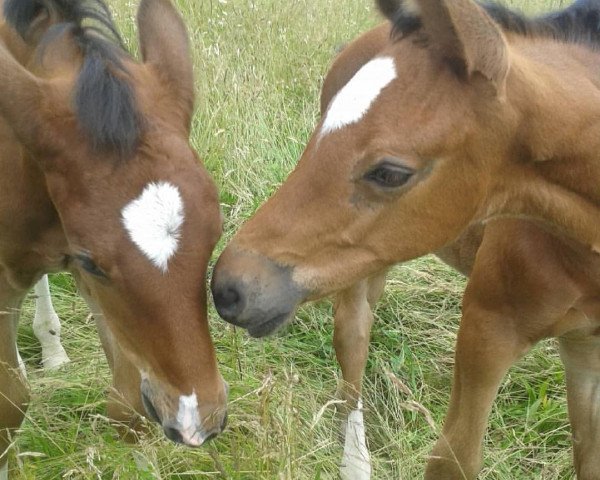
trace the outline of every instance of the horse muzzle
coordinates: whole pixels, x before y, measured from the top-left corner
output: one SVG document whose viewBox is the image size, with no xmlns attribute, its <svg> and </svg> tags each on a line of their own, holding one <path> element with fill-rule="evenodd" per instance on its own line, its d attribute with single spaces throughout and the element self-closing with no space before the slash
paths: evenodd
<svg viewBox="0 0 600 480">
<path fill-rule="evenodd" d="M 225 429 L 227 422 L 227 412 L 225 407 L 221 408 L 217 406 L 209 409 L 201 408 L 198 403 L 198 398 L 195 392 L 189 395 L 180 395 L 176 398 L 166 397 L 156 392 L 148 379 L 144 377 L 141 384 L 141 390 L 142 402 L 150 419 L 160 424 L 167 438 L 173 442 L 192 447 L 198 447 L 217 436 Z M 225 398 L 227 397 L 228 385 L 224 382 Z M 203 417 L 201 412 L 206 410 L 210 412 Z"/>
<path fill-rule="evenodd" d="M 217 263 L 212 277 L 211 288 L 216 309 L 221 317 L 227 322 L 248 330 L 249 334 L 254 337 L 263 337 L 271 334 L 292 320 L 296 309 L 305 297 L 303 290 L 292 280 L 292 268 L 280 265 L 261 255 L 230 246 L 223 253 Z"/>
</svg>

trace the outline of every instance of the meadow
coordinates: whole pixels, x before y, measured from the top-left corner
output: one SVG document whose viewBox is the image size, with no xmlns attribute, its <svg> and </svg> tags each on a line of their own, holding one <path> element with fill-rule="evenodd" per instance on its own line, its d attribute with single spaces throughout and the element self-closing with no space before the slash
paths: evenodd
<svg viewBox="0 0 600 480">
<path fill-rule="evenodd" d="M 110 375 L 91 317 L 66 274 L 51 278 L 55 306 L 63 321 L 63 340 L 73 363 L 51 374 L 41 370 L 40 349 L 32 333 L 33 301 L 30 297 L 24 307 L 18 342 L 27 367 L 32 393 L 31 405 L 10 457 L 12 479 L 182 479 L 203 478 L 297 480 L 336 479 L 342 450 L 333 401 L 339 373 L 332 346 L 332 307 L 327 300 L 301 307 L 292 326 L 274 338 L 257 341 L 220 320 L 210 304 L 211 329 L 223 375 L 230 384 L 229 429 L 204 448 L 193 450 L 171 444 L 153 425 L 137 446 L 122 443 L 104 413 Z M 338 48 L 380 21 L 371 0 L 178 0 L 192 39 L 197 87 L 197 107 L 191 140 L 219 187 L 226 223 L 223 237 L 213 256 L 213 262 L 229 237 L 284 180 L 294 166 L 318 118 L 318 98 L 321 81 Z M 374 479 L 421 479 L 427 456 L 440 430 L 449 399 L 454 346 L 465 279 L 431 256 L 396 267 L 390 274 L 384 296 L 377 307 L 365 384 L 365 417 Z M 573 479 L 563 371 L 554 340 L 542 343 L 510 370 L 500 389 L 485 440 L 485 464 L 479 479 Z M 111 0 L 110 4 L 131 52 L 136 52 L 135 15 L 137 1 Z M 558 0 L 511 2 L 524 10 L 534 11 L 561 6 Z"/>
</svg>

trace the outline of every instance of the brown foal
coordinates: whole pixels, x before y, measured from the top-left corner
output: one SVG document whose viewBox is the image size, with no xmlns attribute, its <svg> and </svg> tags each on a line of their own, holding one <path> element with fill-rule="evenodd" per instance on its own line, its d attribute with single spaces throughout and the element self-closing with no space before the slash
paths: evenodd
<svg viewBox="0 0 600 480">
<path fill-rule="evenodd" d="M 205 277 L 209 258 L 222 229 L 216 188 L 188 141 L 194 98 L 194 85 L 187 33 L 181 17 L 168 0 L 142 0 L 137 17 L 143 62 L 137 62 L 124 51 L 105 4 L 98 0 L 0 0 L 6 19 L 0 23 L 0 297 L 0 470 L 6 471 L 6 451 L 25 414 L 29 397 L 18 364 L 15 342 L 19 308 L 25 294 L 45 272 L 71 271 L 94 313 L 114 377 L 114 389 L 109 398 L 109 416 L 125 422 L 134 417 L 132 409 L 158 420 L 169 438 L 195 447 L 222 431 L 226 416 L 226 386 L 218 370 L 207 323 Z"/>
<path fill-rule="evenodd" d="M 426 479 L 473 479 L 482 465 L 482 441 L 492 404 L 505 371 L 540 339 L 558 336 L 566 372 L 575 466 L 579 479 L 600 479 L 600 258 L 597 254 L 600 204 L 600 108 L 599 1 L 581 0 L 564 10 L 531 20 L 496 5 L 480 6 L 470 0 L 423 0 L 410 2 L 378 1 L 390 21 L 361 36 L 339 55 L 322 86 L 322 118 L 298 165 L 279 191 L 243 226 L 220 257 L 211 283 L 216 305 L 223 319 L 248 329 L 252 336 L 268 335 L 290 320 L 299 303 L 335 293 L 334 344 L 345 382 L 339 391 L 354 409 L 360 393 L 372 319 L 371 308 L 381 294 L 388 266 L 432 251 L 469 276 L 458 339 L 451 402 L 442 433 L 426 466 Z M 368 478 L 365 467 L 346 478 Z"/>
</svg>

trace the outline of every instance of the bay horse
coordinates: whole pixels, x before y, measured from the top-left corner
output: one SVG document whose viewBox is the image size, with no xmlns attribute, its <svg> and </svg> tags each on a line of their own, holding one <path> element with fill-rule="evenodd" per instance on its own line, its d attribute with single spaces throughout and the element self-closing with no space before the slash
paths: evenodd
<svg viewBox="0 0 600 480">
<path fill-rule="evenodd" d="M 70 271 L 94 313 L 113 376 L 113 389 L 108 400 L 108 415 L 127 423 L 136 411 L 158 421 L 169 439 L 196 447 L 223 430 L 226 419 L 227 386 L 219 372 L 208 328 L 205 280 L 208 261 L 222 227 L 216 187 L 189 143 L 194 97 L 193 72 L 187 33 L 182 19 L 169 0 L 141 0 L 137 20 L 142 58 L 140 63 L 127 54 L 105 4 L 100 0 L 0 0 L 5 19 L 0 20 L 0 331 L 0 471 L 7 473 L 7 449 L 25 414 L 29 397 L 19 366 L 15 341 L 19 308 L 26 292 L 47 272 Z"/>
<path fill-rule="evenodd" d="M 291 320 L 300 303 L 335 294 L 334 345 L 344 380 L 339 391 L 351 409 L 358 406 L 372 320 L 371 309 L 385 285 L 385 273 L 389 266 L 433 251 L 468 276 L 457 343 L 451 398 L 443 429 L 425 469 L 425 479 L 474 479 L 482 465 L 482 440 L 497 389 L 510 366 L 542 338 L 558 337 L 566 373 L 569 416 L 572 428 L 575 471 L 580 479 L 600 479 L 600 258 L 597 253 L 600 206 L 600 1 L 580 0 L 564 10 L 530 19 L 501 6 L 464 0 L 377 1 L 389 21 L 357 39 L 339 55 L 324 81 L 321 100 L 322 116 L 298 164 L 281 188 L 243 225 L 220 256 L 212 278 L 213 297 L 219 314 L 227 321 L 244 328 L 254 337 L 267 336 Z M 345 478 L 369 478 L 367 459 L 356 462 Z M 355 454 L 365 454 L 364 441 L 357 427 Z"/>
</svg>

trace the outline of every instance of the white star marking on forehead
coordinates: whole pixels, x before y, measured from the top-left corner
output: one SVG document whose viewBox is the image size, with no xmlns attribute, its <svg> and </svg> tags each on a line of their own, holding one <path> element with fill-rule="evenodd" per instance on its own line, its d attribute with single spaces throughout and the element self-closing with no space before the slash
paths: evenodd
<svg viewBox="0 0 600 480">
<path fill-rule="evenodd" d="M 152 182 L 147 185 L 139 196 L 124 207 L 122 211 L 122 218 L 123 224 L 131 239 L 148 259 L 164 273 L 167 271 L 168 263 L 177 250 L 181 233 L 181 229 L 184 219 L 184 207 L 179 188 L 167 182 Z"/>
<path fill-rule="evenodd" d="M 321 132 L 324 135 L 360 120 L 366 113 L 380 93 L 390 82 L 396 78 L 396 69 L 394 59 L 390 57 L 381 57 L 372 60 L 363 66 L 337 94 L 333 99 L 326 113 Z"/>
</svg>

